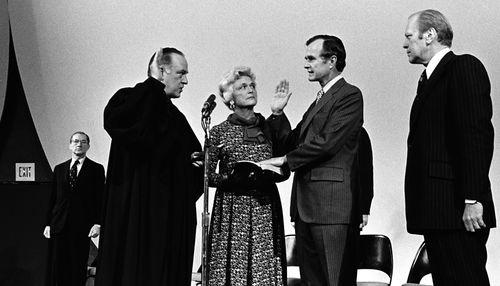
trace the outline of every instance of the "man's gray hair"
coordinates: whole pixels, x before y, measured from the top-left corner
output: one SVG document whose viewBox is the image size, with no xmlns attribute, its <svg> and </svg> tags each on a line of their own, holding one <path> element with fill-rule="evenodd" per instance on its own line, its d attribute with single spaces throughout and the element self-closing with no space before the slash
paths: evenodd
<svg viewBox="0 0 500 286">
<path fill-rule="evenodd" d="M 447 18 L 440 12 L 436 10 L 429 9 L 420 11 L 412 15 L 416 15 L 419 27 L 420 39 L 423 33 L 431 28 L 435 29 L 437 33 L 437 38 L 438 42 L 445 46 L 450 47 L 452 46 L 453 35 L 453 31 L 451 26 Z"/>
</svg>

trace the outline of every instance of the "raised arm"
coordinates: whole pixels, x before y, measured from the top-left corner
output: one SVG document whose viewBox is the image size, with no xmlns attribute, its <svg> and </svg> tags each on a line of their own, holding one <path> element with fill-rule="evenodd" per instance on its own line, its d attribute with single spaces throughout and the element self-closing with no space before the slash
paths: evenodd
<svg viewBox="0 0 500 286">
<path fill-rule="evenodd" d="M 292 94 L 289 90 L 289 82 L 286 80 L 281 80 L 276 87 L 274 96 L 273 96 L 271 104 L 271 110 L 273 115 L 281 115 L 290 98 Z"/>
</svg>

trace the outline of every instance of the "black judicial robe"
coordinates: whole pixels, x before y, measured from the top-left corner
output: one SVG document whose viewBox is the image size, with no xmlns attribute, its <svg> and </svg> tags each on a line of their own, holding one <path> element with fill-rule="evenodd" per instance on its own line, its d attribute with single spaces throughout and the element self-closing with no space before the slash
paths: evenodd
<svg viewBox="0 0 500 286">
<path fill-rule="evenodd" d="M 164 85 L 152 77 L 134 87 L 121 89 L 109 100 L 104 112 L 104 127 L 112 139 L 106 185 L 104 220 L 100 241 L 100 259 L 97 271 L 96 285 L 104 286 L 117 285 L 190 285 L 195 238 L 196 218 L 196 210 L 195 203 L 203 192 L 203 168 L 196 168 L 191 163 L 190 155 L 194 152 L 202 150 L 200 144 L 183 114 L 174 106 L 163 90 Z"/>
</svg>

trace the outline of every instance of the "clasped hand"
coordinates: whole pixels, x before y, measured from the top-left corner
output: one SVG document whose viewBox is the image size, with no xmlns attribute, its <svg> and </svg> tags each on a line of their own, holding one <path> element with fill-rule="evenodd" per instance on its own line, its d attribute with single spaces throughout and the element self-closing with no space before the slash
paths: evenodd
<svg viewBox="0 0 500 286">
<path fill-rule="evenodd" d="M 204 162 L 204 152 L 193 152 L 191 155 L 191 159 L 192 165 L 196 167 L 200 167 L 203 166 Z"/>
</svg>

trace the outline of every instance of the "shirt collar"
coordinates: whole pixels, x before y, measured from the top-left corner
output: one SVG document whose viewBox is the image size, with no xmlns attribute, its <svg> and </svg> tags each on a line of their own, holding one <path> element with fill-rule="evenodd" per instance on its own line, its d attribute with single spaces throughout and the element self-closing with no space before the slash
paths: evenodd
<svg viewBox="0 0 500 286">
<path fill-rule="evenodd" d="M 338 75 L 327 83 L 323 88 L 322 87 L 324 93 L 325 93 L 337 82 L 341 79 L 343 78 L 342 74 L 340 74 Z"/>
<path fill-rule="evenodd" d="M 73 166 L 74 163 L 77 159 L 79 162 L 79 166 L 81 166 L 84 162 L 84 161 L 86 158 L 86 156 L 83 157 L 78 159 L 72 158 L 71 160 L 70 167 Z"/>
<path fill-rule="evenodd" d="M 431 59 L 428 64 L 426 68 L 426 71 L 427 79 L 429 79 L 432 73 L 435 69 L 439 63 L 446 54 L 451 51 L 450 48 L 446 47 L 435 54 Z"/>
</svg>

